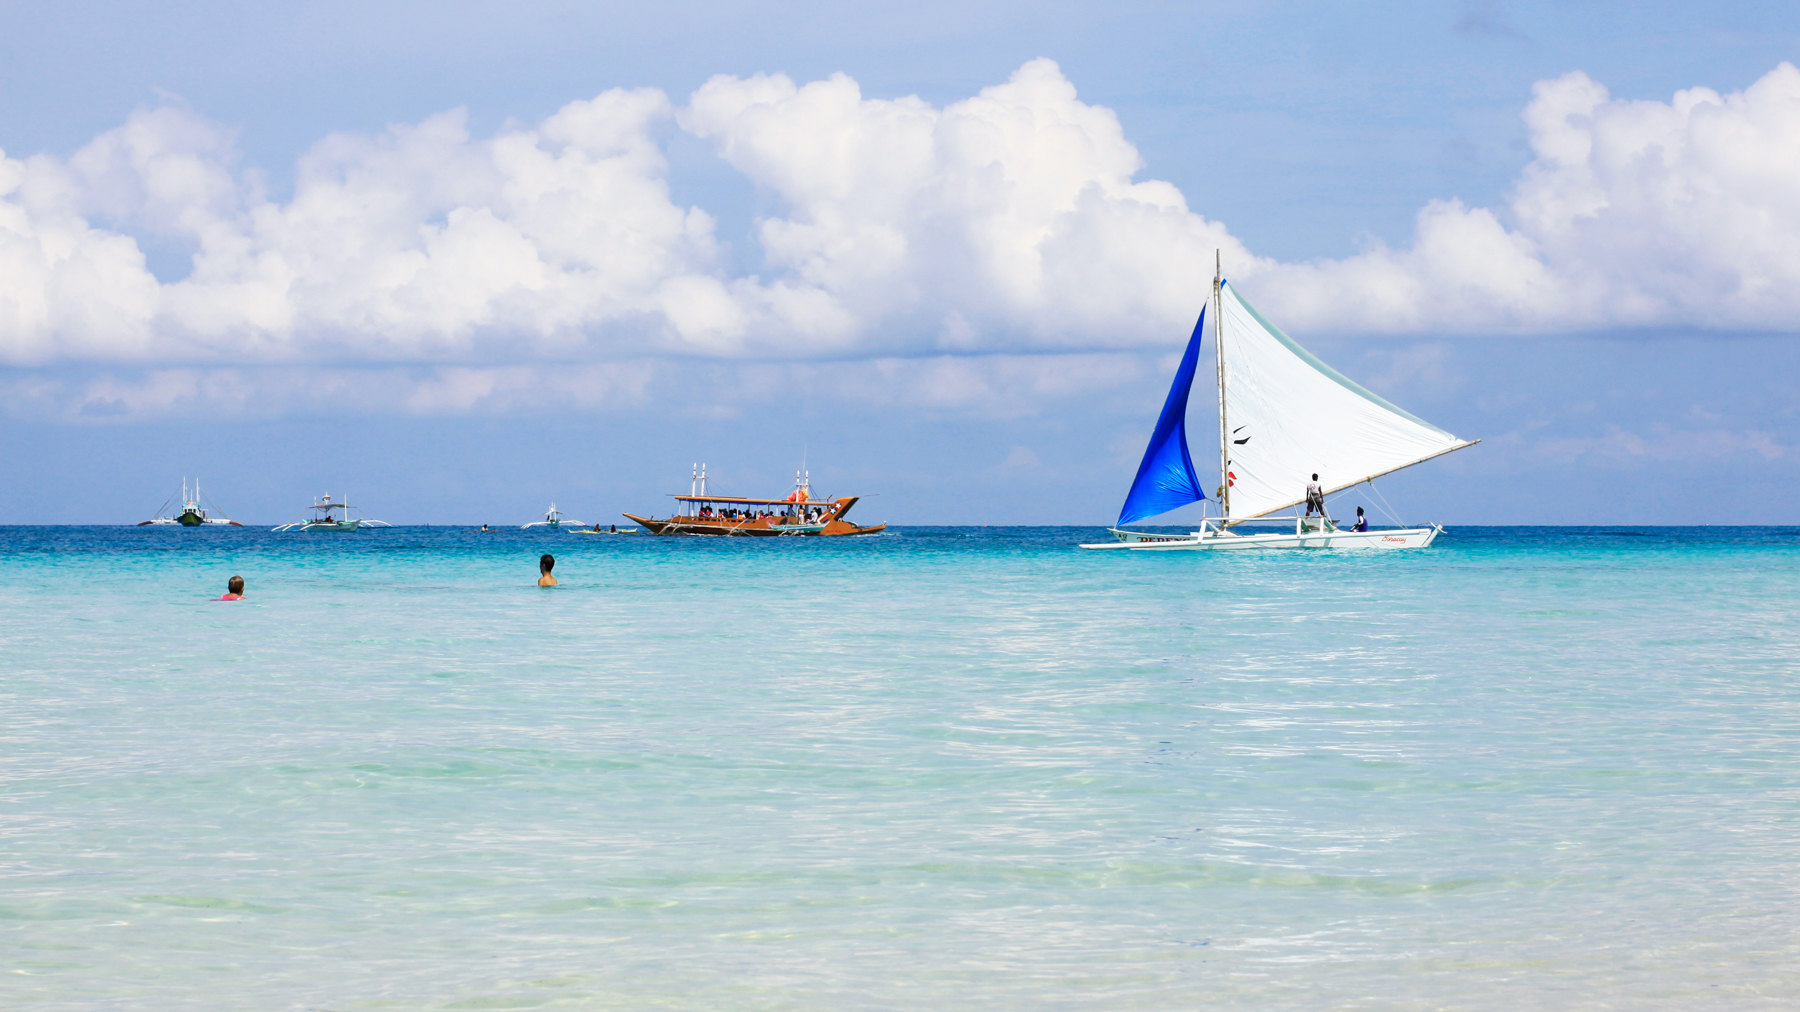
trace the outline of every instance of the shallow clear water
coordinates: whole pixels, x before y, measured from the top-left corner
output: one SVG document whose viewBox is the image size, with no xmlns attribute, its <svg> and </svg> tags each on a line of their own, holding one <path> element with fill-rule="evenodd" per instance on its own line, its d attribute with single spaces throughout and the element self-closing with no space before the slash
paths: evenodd
<svg viewBox="0 0 1800 1012">
<path fill-rule="evenodd" d="M 1792 1008 L 1800 989 L 1800 529 L 1458 529 L 1420 553 L 1142 554 L 1076 552 L 1093 529 L 912 529 L 860 539 L 759 542 L 400 529 L 351 535 L 278 535 L 258 530 L 0 528 L 0 1005 L 69 1008 L 1583 1008 Z M 233 572 L 248 578 L 247 602 L 209 603 Z M 560 588 L 533 587 L 541 551 L 556 553 Z"/>
</svg>

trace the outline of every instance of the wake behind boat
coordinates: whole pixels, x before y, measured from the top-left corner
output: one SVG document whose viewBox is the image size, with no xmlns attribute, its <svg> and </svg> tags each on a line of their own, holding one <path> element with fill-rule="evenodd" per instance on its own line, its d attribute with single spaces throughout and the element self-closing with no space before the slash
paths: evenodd
<svg viewBox="0 0 1800 1012">
<path fill-rule="evenodd" d="M 1079 546 L 1096 550 L 1186 550 L 1284 548 L 1425 548 L 1434 542 L 1442 526 L 1377 529 L 1339 527 L 1324 508 L 1324 497 L 1479 442 L 1461 439 L 1397 407 L 1338 373 L 1268 322 L 1216 270 L 1210 307 L 1202 310 L 1116 525 L 1110 529 L 1117 541 Z M 1198 529 L 1184 535 L 1131 531 L 1124 526 L 1206 499 L 1191 460 L 1185 434 L 1186 411 L 1207 321 L 1207 309 L 1212 309 L 1219 386 L 1220 482 L 1217 491 L 1220 515 L 1203 517 Z M 1304 504 L 1308 509 L 1292 518 L 1292 530 L 1238 529 L 1243 524 Z"/>
<path fill-rule="evenodd" d="M 383 521 L 363 518 L 354 518 L 349 515 L 352 508 L 347 500 L 334 502 L 330 494 L 325 494 L 308 508 L 316 514 L 311 518 L 282 525 L 271 529 L 277 532 L 295 531 L 310 532 L 352 532 L 365 528 L 388 527 L 393 525 Z"/>
<path fill-rule="evenodd" d="M 623 513 L 655 535 L 676 535 L 773 537 L 792 536 L 839 536 L 874 533 L 884 530 L 887 525 L 860 526 L 843 519 L 860 497 L 853 496 L 827 500 L 812 499 L 809 470 L 796 473 L 796 489 L 782 500 L 712 495 L 707 491 L 705 465 L 695 465 L 689 494 L 672 496 L 679 503 L 676 515 L 662 520 Z"/>
</svg>

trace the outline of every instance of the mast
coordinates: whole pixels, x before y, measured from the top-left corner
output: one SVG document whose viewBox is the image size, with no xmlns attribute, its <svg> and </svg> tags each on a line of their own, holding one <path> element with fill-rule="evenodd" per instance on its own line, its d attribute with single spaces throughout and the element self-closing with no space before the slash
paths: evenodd
<svg viewBox="0 0 1800 1012">
<path fill-rule="evenodd" d="M 1220 251 L 1215 249 L 1215 276 L 1212 293 L 1214 302 L 1215 346 L 1219 394 L 1220 490 L 1222 516 L 1228 518 L 1230 514 L 1229 430 L 1227 426 L 1226 397 L 1226 376 L 1222 342 L 1221 315 L 1221 300 L 1222 272 Z"/>
</svg>

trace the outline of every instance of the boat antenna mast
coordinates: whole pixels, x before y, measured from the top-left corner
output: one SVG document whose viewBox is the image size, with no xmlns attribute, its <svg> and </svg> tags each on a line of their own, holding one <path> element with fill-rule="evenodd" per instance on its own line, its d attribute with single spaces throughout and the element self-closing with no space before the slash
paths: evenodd
<svg viewBox="0 0 1800 1012">
<path fill-rule="evenodd" d="M 1230 515 L 1230 491 L 1232 483 L 1229 458 L 1230 432 L 1227 425 L 1225 364 L 1222 341 L 1222 256 L 1220 250 L 1215 249 L 1215 276 L 1213 284 L 1215 350 L 1219 391 L 1220 497 L 1222 517 L 1228 521 Z"/>
</svg>

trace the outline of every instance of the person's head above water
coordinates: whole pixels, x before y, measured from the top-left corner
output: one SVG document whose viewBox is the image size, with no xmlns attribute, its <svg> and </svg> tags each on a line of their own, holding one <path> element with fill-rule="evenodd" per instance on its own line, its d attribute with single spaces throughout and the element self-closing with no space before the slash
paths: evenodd
<svg viewBox="0 0 1800 1012">
<path fill-rule="evenodd" d="M 545 554 L 540 557 L 540 576 L 538 586 L 554 586 L 557 582 L 552 573 L 555 561 L 553 555 Z"/>
<path fill-rule="evenodd" d="M 237 600 L 242 599 L 245 583 L 242 577 L 238 575 L 233 575 L 228 579 L 227 593 L 218 600 Z"/>
</svg>

